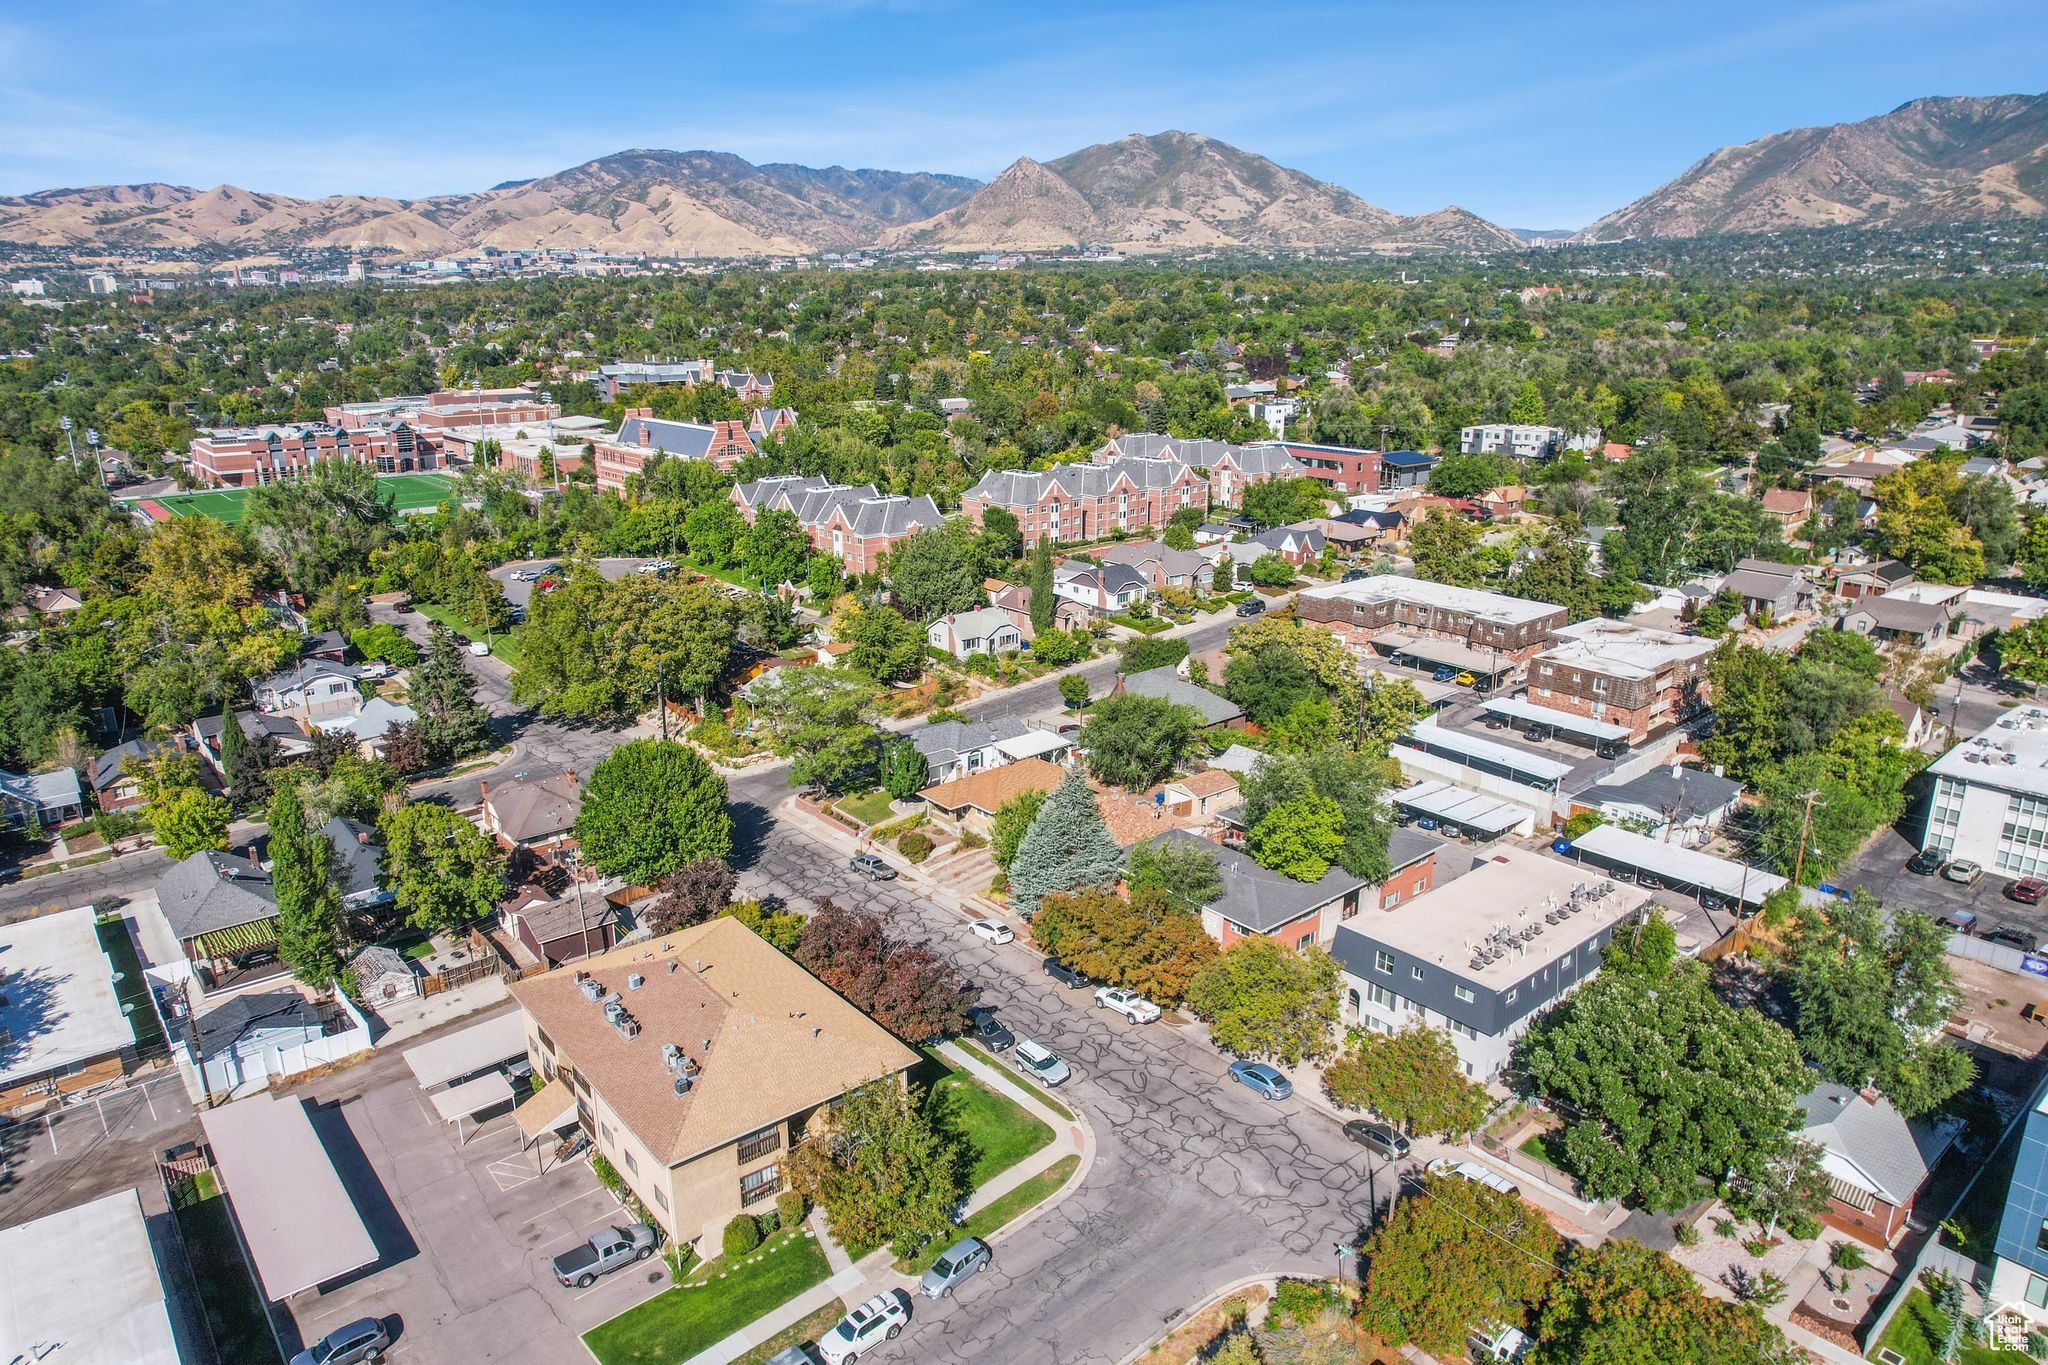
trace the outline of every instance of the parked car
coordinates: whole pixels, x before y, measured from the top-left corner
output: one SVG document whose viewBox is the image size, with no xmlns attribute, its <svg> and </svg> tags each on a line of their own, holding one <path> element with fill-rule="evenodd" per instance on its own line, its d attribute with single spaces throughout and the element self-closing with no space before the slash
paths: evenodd
<svg viewBox="0 0 2048 1365">
<path fill-rule="evenodd" d="M 1968 859 L 1959 859 L 1948 862 L 1941 870 L 1941 875 L 1945 880 L 1962 885 L 1973 885 L 1983 876 L 1983 870 L 1980 864 Z"/>
<path fill-rule="evenodd" d="M 2032 877 L 2024 877 L 2010 884 L 2005 891 L 2006 897 L 2023 904 L 2039 904 L 2048 893 L 2048 882 Z"/>
<path fill-rule="evenodd" d="M 2002 927 L 1985 933 L 1982 937 L 1983 941 L 2013 947 L 2028 953 L 2034 953 L 2039 946 L 2039 941 L 2036 935 L 2021 929 L 2010 927 Z"/>
<path fill-rule="evenodd" d="M 969 926 L 976 936 L 992 944 L 1001 945 L 1014 941 L 1015 935 L 1010 926 L 999 920 L 991 919 L 977 919 Z"/>
<path fill-rule="evenodd" d="M 1438 666 L 1433 673 L 1433 680 L 1439 682 L 1451 681 L 1457 674 L 1457 670 L 1446 666 Z"/>
<path fill-rule="evenodd" d="M 342 1326 L 313 1342 L 292 1357 L 290 1365 L 357 1365 L 361 1362 L 377 1362 L 391 1343 L 390 1336 L 379 1319 L 365 1317 Z"/>
<path fill-rule="evenodd" d="M 1229 1076 L 1268 1100 L 1283 1100 L 1292 1096 L 1292 1082 L 1276 1069 L 1264 1063 L 1237 1061 L 1229 1067 Z"/>
<path fill-rule="evenodd" d="M 1968 936 L 1976 933 L 1978 926 L 1976 913 L 1965 910 L 1956 910 L 1948 913 L 1937 918 L 1937 924 L 1953 933 Z"/>
<path fill-rule="evenodd" d="M 1144 1024 L 1156 1021 L 1161 1017 L 1161 1008 L 1137 992 L 1125 988 L 1102 986 L 1095 991 L 1094 998 L 1097 1007 L 1111 1009 L 1122 1014 L 1133 1024 Z"/>
<path fill-rule="evenodd" d="M 849 859 L 849 867 L 872 880 L 894 880 L 898 875 L 895 869 L 877 854 L 858 854 Z"/>
<path fill-rule="evenodd" d="M 1071 1078 L 1071 1069 L 1057 1054 L 1043 1044 L 1026 1038 L 1017 1043 L 1012 1054 L 1013 1060 L 1024 1073 L 1049 1087 L 1056 1087 Z"/>
<path fill-rule="evenodd" d="M 1555 729 L 1547 724 L 1533 723 L 1526 727 L 1523 733 L 1524 737 L 1532 742 L 1547 742 L 1555 737 Z"/>
<path fill-rule="evenodd" d="M 819 1340 L 819 1352 L 828 1365 L 853 1365 L 862 1352 L 870 1349 L 882 1341 L 895 1339 L 910 1320 L 907 1305 L 892 1292 L 875 1296 L 857 1307 Z"/>
<path fill-rule="evenodd" d="M 992 1252 L 988 1244 L 979 1238 L 970 1236 L 961 1240 L 941 1253 L 921 1278 L 920 1291 L 929 1299 L 942 1299 L 948 1297 L 956 1287 L 992 1263 Z"/>
<path fill-rule="evenodd" d="M 1697 896 L 1697 902 L 1702 909 L 1711 912 L 1718 912 L 1728 910 L 1729 903 L 1727 898 L 1719 894 L 1703 891 Z"/>
<path fill-rule="evenodd" d="M 1089 978 L 1077 970 L 1052 957 L 1046 957 L 1043 962 L 1043 970 L 1046 975 L 1070 988 L 1081 988 L 1090 984 Z"/>
<path fill-rule="evenodd" d="M 599 1276 L 652 1256 L 656 1248 L 656 1234 L 652 1227 L 642 1222 L 605 1228 L 582 1243 L 555 1257 L 553 1263 L 555 1278 L 564 1286 L 589 1287 Z"/>
<path fill-rule="evenodd" d="M 1932 850 L 1922 850 L 1917 852 L 1910 858 L 1905 867 L 1908 872 L 1922 876 L 1933 876 L 1940 872 L 1944 860 L 1940 854 Z"/>
<path fill-rule="evenodd" d="M 1618 867 L 1613 869 L 1607 874 L 1610 880 L 1620 883 L 1633 883 L 1636 879 L 1636 873 L 1634 869 L 1625 867 Z"/>
<path fill-rule="evenodd" d="M 490 655 L 490 646 L 485 640 L 471 640 L 468 646 L 468 653 L 473 656 L 481 657 Z"/>
<path fill-rule="evenodd" d="M 1382 1156 L 1392 1159 L 1404 1159 L 1409 1155 L 1410 1147 L 1409 1141 L 1391 1126 L 1367 1120 L 1353 1120 L 1344 1125 L 1343 1131 L 1350 1140 Z"/>
<path fill-rule="evenodd" d="M 1371 576 L 1369 570 L 1361 568 L 1353 568 L 1344 572 L 1340 581 L 1346 583 L 1360 581 Z"/>
<path fill-rule="evenodd" d="M 1475 1182 L 1507 1195 L 1514 1196 L 1519 1194 L 1519 1188 L 1506 1178 L 1477 1163 L 1444 1156 L 1427 1164 L 1426 1170 L 1432 1174 L 1452 1175 Z"/>
<path fill-rule="evenodd" d="M 1235 615 L 1241 618 L 1255 617 L 1264 614 L 1266 610 L 1265 602 L 1261 598 L 1255 596 L 1237 605 Z"/>
<path fill-rule="evenodd" d="M 969 1034 L 972 1041 L 992 1052 L 999 1053 L 1009 1048 L 1015 1041 L 1015 1036 L 1000 1020 L 992 1008 L 977 1006 L 968 1010 Z"/>
<path fill-rule="evenodd" d="M 1461 686 L 1472 687 L 1478 680 L 1477 675 L 1469 671 L 1463 671 L 1456 674 L 1454 681 Z"/>
</svg>

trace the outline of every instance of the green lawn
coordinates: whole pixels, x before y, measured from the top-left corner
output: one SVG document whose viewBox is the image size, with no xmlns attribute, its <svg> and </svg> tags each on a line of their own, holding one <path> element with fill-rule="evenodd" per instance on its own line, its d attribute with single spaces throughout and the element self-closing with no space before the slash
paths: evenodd
<svg viewBox="0 0 2048 1365">
<path fill-rule="evenodd" d="M 99 921 L 96 925 L 100 942 L 115 970 L 122 978 L 115 983 L 117 998 L 122 1006 L 132 1006 L 127 1016 L 136 1039 L 138 1053 L 145 1058 L 159 1058 L 167 1055 L 167 1043 L 150 1002 L 148 985 L 124 919 L 115 915 Z"/>
<path fill-rule="evenodd" d="M 968 1217 L 954 1237 L 935 1241 L 927 1246 L 911 1262 L 897 1262 L 897 1268 L 905 1273 L 921 1274 L 944 1249 L 964 1236 L 975 1236 L 985 1239 L 997 1230 L 1051 1196 L 1071 1177 L 1079 1162 L 1079 1156 L 1070 1155 L 998 1198 Z"/>
<path fill-rule="evenodd" d="M 451 475 L 429 472 L 381 476 L 378 485 L 381 494 L 390 498 L 396 510 L 403 512 L 435 507 L 453 494 L 454 480 Z M 246 501 L 254 489 L 216 489 L 189 493 L 164 495 L 153 500 L 177 518 L 204 514 L 229 525 L 237 522 L 243 514 Z"/>
<path fill-rule="evenodd" d="M 878 789 L 858 796 L 843 798 L 836 802 L 837 809 L 864 824 L 871 826 L 883 823 L 892 818 L 891 799 L 886 791 Z"/>
<path fill-rule="evenodd" d="M 190 1261 L 211 1335 L 223 1361 L 275 1364 L 280 1358 L 268 1324 L 265 1307 L 240 1250 L 226 1200 L 208 1190 L 208 1196 L 177 1209 L 175 1215 Z"/>
<path fill-rule="evenodd" d="M 470 625 L 462 615 L 448 608 L 432 604 L 415 602 L 414 607 L 423 616 L 447 627 L 465 640 L 475 640 L 483 637 L 483 633 Z M 490 633 L 489 641 L 493 655 L 515 669 L 520 666 L 521 659 L 508 631 L 499 630 Z"/>
<path fill-rule="evenodd" d="M 780 1234 L 720 1277 L 724 1262 L 709 1262 L 701 1271 L 711 1277 L 675 1287 L 584 1334 L 584 1343 L 601 1365 L 677 1365 L 825 1280 L 831 1272 L 827 1258 L 815 1238 L 793 1231 Z"/>
<path fill-rule="evenodd" d="M 1018 1074 L 1011 1068 L 1000 1062 L 978 1046 L 964 1039 L 958 1039 L 957 1044 L 961 1048 L 998 1071 L 1007 1083 L 1024 1091 L 1046 1107 L 1072 1121 L 1075 1116 L 1071 1110 L 1034 1083 Z"/>
<path fill-rule="evenodd" d="M 927 1111 L 964 1137 L 973 1149 L 973 1162 L 968 1175 L 969 1189 L 977 1188 L 1052 1142 L 1053 1130 L 1009 1098 L 1003 1096 L 966 1073 L 955 1072 L 938 1080 L 931 1088 L 926 1103 Z"/>
<path fill-rule="evenodd" d="M 736 1359 L 731 1365 L 764 1365 L 778 1353 L 792 1347 L 816 1342 L 836 1325 L 846 1310 L 843 1302 L 835 1300 Z"/>
<path fill-rule="evenodd" d="M 1912 1365 L 1938 1365 L 1941 1345 L 1946 1335 L 1948 1319 L 1936 1310 L 1925 1290 L 1914 1288 L 1909 1293 L 1870 1356 L 1876 1358 L 1876 1348 L 1888 1347 L 1899 1353 Z M 2022 1352 L 1965 1345 L 1956 1355 L 1957 1365 L 2027 1365 L 2031 1358 Z"/>
<path fill-rule="evenodd" d="M 1519 1145 L 1519 1149 L 1539 1161 L 1562 1170 L 1563 1133 L 1560 1129 L 1531 1135 Z"/>
</svg>

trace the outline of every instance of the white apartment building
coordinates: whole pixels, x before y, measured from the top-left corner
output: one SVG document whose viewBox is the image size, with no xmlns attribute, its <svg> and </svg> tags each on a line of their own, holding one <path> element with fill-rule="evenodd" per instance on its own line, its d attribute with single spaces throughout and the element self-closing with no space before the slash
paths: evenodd
<svg viewBox="0 0 2048 1365">
<path fill-rule="evenodd" d="M 2048 875 L 2048 708 L 2031 705 L 2014 709 L 1937 759 L 1928 769 L 1934 782 L 1922 847 L 1950 859 L 1967 859 L 2006 877 Z"/>
</svg>

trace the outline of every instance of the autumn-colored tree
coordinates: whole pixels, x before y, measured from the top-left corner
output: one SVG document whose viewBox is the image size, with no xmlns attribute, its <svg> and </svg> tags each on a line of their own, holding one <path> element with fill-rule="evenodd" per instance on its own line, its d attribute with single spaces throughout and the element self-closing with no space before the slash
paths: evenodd
<svg viewBox="0 0 2048 1365">
<path fill-rule="evenodd" d="M 1132 988 L 1161 1004 L 1172 1005 L 1184 1000 L 1196 974 L 1218 954 L 1215 944 L 1195 914 L 1172 908 L 1158 888 L 1135 888 L 1129 900 L 1096 887 L 1045 896 L 1030 926 L 1034 941 L 1048 953 L 1099 982 Z"/>
<path fill-rule="evenodd" d="M 1559 1239 L 1543 1216 L 1516 1197 L 1451 1174 L 1427 1175 L 1422 1195 L 1403 1199 L 1368 1241 L 1363 1252 L 1369 1266 L 1361 1308 L 1362 1325 L 1390 1342 L 1410 1343 L 1442 1359 L 1462 1351 L 1468 1331 L 1483 1323 L 1525 1324 L 1555 1277 Z"/>
<path fill-rule="evenodd" d="M 1465 1134 L 1478 1126 L 1490 1103 L 1486 1090 L 1463 1076 L 1455 1047 L 1446 1031 L 1415 1020 L 1393 1035 L 1361 1030 L 1347 1052 L 1323 1071 L 1325 1093 L 1337 1105 L 1369 1110 L 1415 1134 Z"/>
</svg>

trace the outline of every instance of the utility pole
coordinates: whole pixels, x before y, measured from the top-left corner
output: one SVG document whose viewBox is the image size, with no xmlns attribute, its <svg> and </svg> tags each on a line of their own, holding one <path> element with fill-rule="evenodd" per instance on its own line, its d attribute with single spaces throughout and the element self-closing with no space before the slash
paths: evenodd
<svg viewBox="0 0 2048 1365">
<path fill-rule="evenodd" d="M 1801 885 L 1801 877 L 1803 870 L 1803 860 L 1807 850 L 1807 842 L 1812 811 L 1816 798 L 1821 794 L 1817 788 L 1804 794 L 1804 810 L 1798 848 L 1795 858 L 1795 873 L 1792 883 L 1795 890 Z"/>
<path fill-rule="evenodd" d="M 661 728 L 661 739 L 668 741 L 668 722 L 665 701 L 665 660 L 657 660 L 657 702 Z"/>
</svg>

